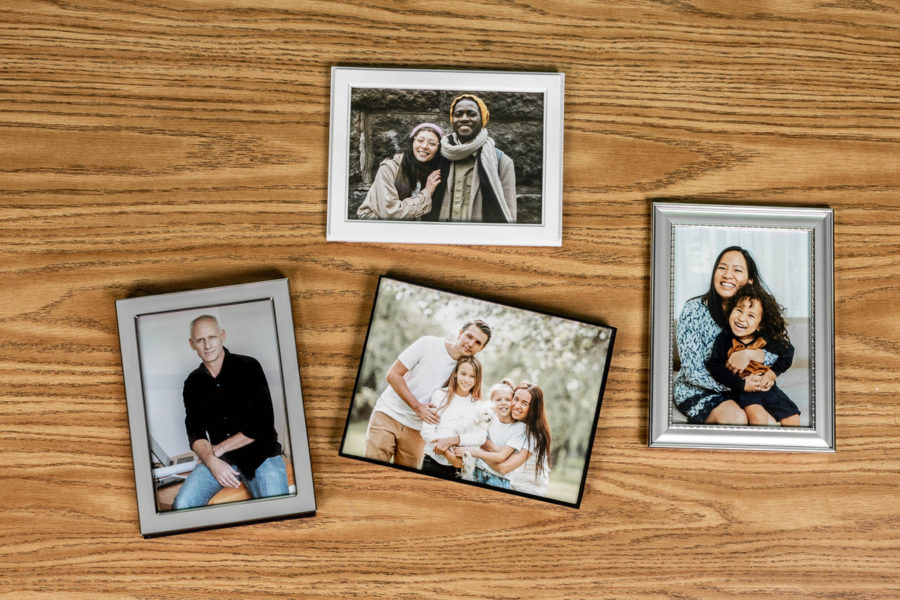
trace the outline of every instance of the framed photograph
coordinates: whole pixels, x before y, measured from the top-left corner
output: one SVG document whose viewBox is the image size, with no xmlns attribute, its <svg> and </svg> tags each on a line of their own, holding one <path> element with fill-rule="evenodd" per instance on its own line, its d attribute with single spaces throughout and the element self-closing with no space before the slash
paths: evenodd
<svg viewBox="0 0 900 600">
<path fill-rule="evenodd" d="M 316 509 L 288 284 L 286 279 L 118 300 L 116 304 L 141 533 L 146 537 L 276 518 L 312 516 Z"/>
<path fill-rule="evenodd" d="M 334 241 L 538 246 L 560 246 L 562 241 L 562 181 L 564 74 L 560 73 L 429 70 L 332 67 L 327 240 Z"/>
<path fill-rule="evenodd" d="M 583 322 L 382 277 L 379 284 L 339 454 L 458 482 L 508 492 L 577 508 L 581 501 L 616 330 L 611 327 Z"/>
<path fill-rule="evenodd" d="M 833 452 L 835 448 L 834 407 L 833 218 L 832 209 L 656 203 L 652 204 L 651 344 L 649 445 L 653 447 L 681 447 Z"/>
</svg>

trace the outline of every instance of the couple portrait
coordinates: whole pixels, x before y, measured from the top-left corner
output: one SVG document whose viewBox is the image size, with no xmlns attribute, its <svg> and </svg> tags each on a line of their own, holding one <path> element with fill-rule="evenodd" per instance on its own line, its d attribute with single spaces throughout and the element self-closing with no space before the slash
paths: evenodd
<svg viewBox="0 0 900 600">
<path fill-rule="evenodd" d="M 517 203 L 514 161 L 497 147 L 487 128 L 491 114 L 482 99 L 473 94 L 460 94 L 450 103 L 449 116 L 452 131 L 447 133 L 437 124 L 426 122 L 416 124 L 407 136 L 404 151 L 382 161 L 367 195 L 357 210 L 357 217 L 364 219 L 412 219 L 428 221 L 445 221 L 515 223 Z"/>
<path fill-rule="evenodd" d="M 807 237 L 804 232 L 733 228 L 684 227 L 675 230 L 675 267 L 676 295 L 675 350 L 673 354 L 673 421 L 694 424 L 788 427 L 809 426 L 811 421 L 809 395 L 810 262 Z"/>
<path fill-rule="evenodd" d="M 562 214 L 564 73 L 362 68 L 332 66 L 329 148 L 329 175 L 326 238 L 330 241 L 537 246 L 562 245 Z"/>
<path fill-rule="evenodd" d="M 580 500 L 613 334 L 611 330 L 382 278 L 342 446 L 342 454 L 419 471 L 430 475 L 573 504 Z"/>
<path fill-rule="evenodd" d="M 363 89 L 352 91 L 350 199 L 348 219 L 453 223 L 534 224 L 541 222 L 542 126 L 543 101 L 539 94 L 432 90 L 382 90 Z"/>
</svg>

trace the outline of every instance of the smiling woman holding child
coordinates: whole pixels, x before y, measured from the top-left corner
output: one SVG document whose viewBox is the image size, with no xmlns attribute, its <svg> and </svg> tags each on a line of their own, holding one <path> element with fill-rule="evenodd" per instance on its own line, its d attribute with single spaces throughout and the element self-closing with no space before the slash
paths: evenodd
<svg viewBox="0 0 900 600">
<path fill-rule="evenodd" d="M 492 398 L 497 418 L 491 428 L 489 438 L 481 448 L 461 448 L 456 450 L 457 454 L 468 451 L 479 460 L 475 480 L 492 486 L 545 496 L 549 482 L 550 431 L 544 408 L 544 396 L 540 386 L 529 383 L 522 383 L 516 386 L 510 399 L 509 388 L 504 391 L 499 384 L 492 389 Z"/>
<path fill-rule="evenodd" d="M 505 476 L 508 471 L 502 471 L 496 468 L 514 453 L 524 447 L 526 428 L 524 424 L 515 420 L 511 413 L 513 401 L 513 388 L 505 382 L 491 386 L 490 397 L 493 406 L 494 418 L 488 431 L 487 439 L 476 445 L 461 445 L 454 450 L 456 457 L 461 458 L 468 454 L 477 459 L 472 480 L 505 489 L 510 489 L 509 479 Z"/>
<path fill-rule="evenodd" d="M 724 248 L 715 260 L 708 291 L 686 302 L 677 323 L 676 337 L 681 367 L 674 384 L 674 401 L 677 408 L 693 423 L 746 425 L 749 421 L 747 412 L 738 403 L 731 388 L 722 384 L 711 375 L 707 366 L 714 342 L 723 329 L 729 330 L 727 314 L 731 300 L 743 286 L 749 284 L 764 287 L 754 259 L 747 250 L 738 246 Z M 774 364 L 779 356 L 765 349 L 746 348 L 733 351 L 724 365 L 731 373 L 742 373 L 753 360 L 766 366 Z M 744 380 L 744 390 L 750 392 L 768 391 L 774 383 L 770 376 L 755 372 Z"/>
</svg>

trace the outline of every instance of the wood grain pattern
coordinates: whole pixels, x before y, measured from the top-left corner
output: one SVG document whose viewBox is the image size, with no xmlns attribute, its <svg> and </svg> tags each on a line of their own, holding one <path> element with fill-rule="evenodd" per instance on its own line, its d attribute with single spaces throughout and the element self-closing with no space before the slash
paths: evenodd
<svg viewBox="0 0 900 600">
<path fill-rule="evenodd" d="M 0 502 L 0 597 L 135 598 L 388 598 L 895 599 L 900 597 L 900 473 L 898 347 L 900 336 L 900 6 L 893 0 L 718 1 L 714 0 L 455 2 L 220 0 L 121 3 L 107 0 L 17 0 L 0 6 Z M 384 273 L 606 323 L 619 330 L 582 507 L 575 510 L 446 483 L 336 456 L 378 275 Z M 647 449 L 650 201 L 657 198 L 832 207 L 835 211 L 837 454 L 819 455 Z M 313 519 L 260 524 L 144 541 L 139 535 L 113 300 L 133 294 L 184 290 L 282 276 L 290 278 L 319 512 Z M 330 71 L 332 65 L 563 71 L 566 75 L 564 246 L 554 249 L 332 244 L 324 242 Z"/>
</svg>

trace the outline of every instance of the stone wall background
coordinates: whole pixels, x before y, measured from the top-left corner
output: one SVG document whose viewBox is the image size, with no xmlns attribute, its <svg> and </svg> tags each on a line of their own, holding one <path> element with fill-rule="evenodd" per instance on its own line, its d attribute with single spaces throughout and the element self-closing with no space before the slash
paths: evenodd
<svg viewBox="0 0 900 600">
<path fill-rule="evenodd" d="M 350 157 L 348 217 L 355 220 L 357 208 L 365 197 L 382 160 L 404 150 L 409 131 L 419 122 L 432 122 L 443 128 L 446 134 L 450 132 L 449 107 L 454 98 L 463 93 L 473 93 L 484 101 L 490 113 L 490 118 L 487 128 L 500 150 L 514 160 L 519 223 L 540 223 L 542 211 L 543 147 L 543 94 L 519 92 L 485 92 L 469 90 L 424 90 L 365 88 L 351 90 Z"/>
</svg>

